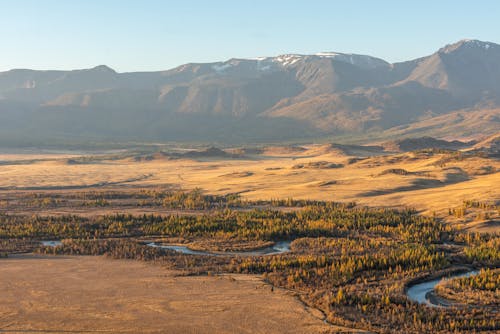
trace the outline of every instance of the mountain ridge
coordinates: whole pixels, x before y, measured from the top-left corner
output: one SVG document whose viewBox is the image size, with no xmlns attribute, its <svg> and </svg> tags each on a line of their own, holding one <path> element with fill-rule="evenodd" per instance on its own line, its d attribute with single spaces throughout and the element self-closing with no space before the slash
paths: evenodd
<svg viewBox="0 0 500 334">
<path fill-rule="evenodd" d="M 15 131 L 17 137 L 46 138 L 84 137 L 89 139 L 192 140 L 241 141 L 290 140 L 302 138 L 364 136 L 388 131 L 460 111 L 473 113 L 479 110 L 492 110 L 494 124 L 499 122 L 495 116 L 500 103 L 500 44 L 475 40 L 462 40 L 442 47 L 431 55 L 403 62 L 391 63 L 373 56 L 332 52 L 322 52 L 310 55 L 290 54 L 249 59 L 232 58 L 221 62 L 185 64 L 169 70 L 152 72 L 117 72 L 104 64 L 88 69 L 65 71 L 16 69 L 0 73 L 0 139 Z M 474 125 L 480 134 L 481 122 Z M 435 135 L 440 135 L 436 128 Z"/>
</svg>

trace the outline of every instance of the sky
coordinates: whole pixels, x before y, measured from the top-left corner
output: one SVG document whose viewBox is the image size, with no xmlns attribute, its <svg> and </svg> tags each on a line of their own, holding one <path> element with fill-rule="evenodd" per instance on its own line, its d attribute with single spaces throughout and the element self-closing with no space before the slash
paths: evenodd
<svg viewBox="0 0 500 334">
<path fill-rule="evenodd" d="M 466 38 L 500 43 L 500 1 L 424 0 L 341 0 L 266 0 L 198 0 L 13 0 L 0 0 L 0 71 L 16 68 L 47 69 L 79 69 L 105 64 L 120 72 L 165 70 L 188 62 L 213 62 L 236 58 L 247 58 L 291 53 L 308 54 L 327 51 L 367 54 L 393 62 L 408 60 L 431 54 L 444 45 Z"/>
</svg>

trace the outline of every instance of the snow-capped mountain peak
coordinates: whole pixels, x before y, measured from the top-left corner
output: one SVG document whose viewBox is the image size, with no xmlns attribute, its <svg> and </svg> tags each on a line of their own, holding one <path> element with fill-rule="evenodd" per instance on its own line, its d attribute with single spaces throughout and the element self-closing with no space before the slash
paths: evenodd
<svg viewBox="0 0 500 334">
<path fill-rule="evenodd" d="M 388 66 L 390 64 L 381 59 L 365 55 L 353 54 L 347 54 L 335 52 L 320 52 L 318 53 L 308 55 L 304 54 L 284 54 L 272 57 L 261 57 L 237 59 L 232 59 L 224 62 L 214 63 L 211 68 L 218 73 L 222 73 L 233 67 L 238 65 L 242 62 L 247 62 L 254 63 L 257 69 L 262 70 L 268 70 L 277 66 L 283 68 L 297 65 L 303 61 L 311 61 L 323 58 L 331 59 L 337 61 L 351 64 L 352 65 L 367 69 L 371 69 L 383 66 Z"/>
</svg>

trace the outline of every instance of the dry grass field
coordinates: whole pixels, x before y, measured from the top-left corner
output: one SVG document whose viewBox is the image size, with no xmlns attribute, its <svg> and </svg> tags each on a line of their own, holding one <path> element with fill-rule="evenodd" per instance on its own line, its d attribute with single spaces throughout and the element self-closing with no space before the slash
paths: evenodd
<svg viewBox="0 0 500 334">
<path fill-rule="evenodd" d="M 93 333 L 98 332 L 125 333 L 328 333 L 333 330 L 343 331 L 340 327 L 324 324 L 318 311 L 306 308 L 296 297 L 282 289 L 271 290 L 270 286 L 262 282 L 258 276 L 245 275 L 177 277 L 172 272 L 160 267 L 138 261 L 112 260 L 100 257 L 48 257 L 24 255 L 2 260 L 0 275 L 2 286 L 0 309 L 0 333 L 66 333 Z"/>
<path fill-rule="evenodd" d="M 310 145 L 301 148 L 273 147 L 263 150 L 257 154 L 220 156 L 172 157 L 164 155 L 153 155 L 148 159 L 133 157 L 114 158 L 94 156 L 79 162 L 65 156 L 44 154 L 42 159 L 37 159 L 34 155 L 3 158 L 4 164 L 0 165 L 0 190 L 71 191 L 99 188 L 163 187 L 187 190 L 197 188 L 212 194 L 238 193 L 244 198 L 253 200 L 279 198 L 311 199 L 348 202 L 353 201 L 361 205 L 389 207 L 413 207 L 423 214 L 438 216 L 478 231 L 498 231 L 498 219 L 481 219 L 474 214 L 457 219 L 448 216 L 449 210 L 461 206 L 465 200 L 494 203 L 500 199 L 500 161 L 476 155 L 461 157 L 448 152 L 434 153 L 425 152 L 417 153 L 413 152 L 385 154 L 352 150 L 346 152 L 329 145 Z M 95 214 L 106 212 L 101 209 L 95 209 Z M 133 214 L 142 212 L 132 207 Z"/>
</svg>

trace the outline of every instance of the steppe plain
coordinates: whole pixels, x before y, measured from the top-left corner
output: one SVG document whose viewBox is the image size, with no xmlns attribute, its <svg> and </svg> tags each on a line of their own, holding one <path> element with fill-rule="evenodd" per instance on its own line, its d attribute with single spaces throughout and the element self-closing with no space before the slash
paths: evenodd
<svg viewBox="0 0 500 334">
<path fill-rule="evenodd" d="M 354 202 L 359 206 L 391 208 L 415 208 L 419 214 L 433 217 L 462 230 L 484 233 L 500 233 L 498 210 L 470 208 L 460 215 L 454 214 L 467 200 L 497 205 L 500 198 L 500 162 L 495 158 L 475 152 L 438 150 L 391 151 L 370 147 L 327 144 L 297 146 L 269 146 L 249 149 L 241 148 L 161 151 L 56 152 L 15 154 L 5 153 L 0 155 L 0 209 L 4 214 L 52 216 L 75 215 L 86 217 L 125 213 L 135 214 L 200 214 L 199 210 L 178 211 L 170 208 L 141 206 L 117 198 L 104 206 L 79 207 L 66 202 L 55 205 L 18 205 L 23 197 L 36 193 L 61 196 L 95 191 L 132 192 L 148 189 L 185 190 L 201 189 L 203 193 L 216 195 L 237 194 L 244 200 L 296 199 L 344 202 Z M 23 254 L 17 254 L 1 260 L 2 303 L 0 307 L 0 332 L 60 332 L 83 333 L 93 332 L 196 333 L 323 333 L 360 331 L 326 323 L 322 312 L 303 303 L 298 292 L 272 288 L 257 275 L 178 276 L 175 270 L 131 260 L 117 260 L 100 257 L 59 257 Z"/>
</svg>

